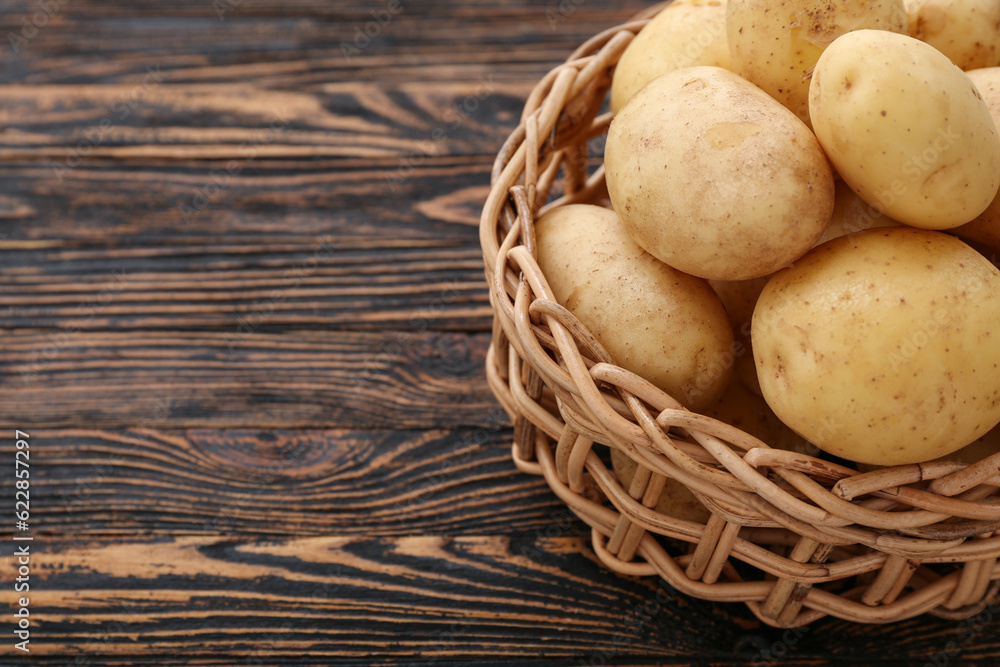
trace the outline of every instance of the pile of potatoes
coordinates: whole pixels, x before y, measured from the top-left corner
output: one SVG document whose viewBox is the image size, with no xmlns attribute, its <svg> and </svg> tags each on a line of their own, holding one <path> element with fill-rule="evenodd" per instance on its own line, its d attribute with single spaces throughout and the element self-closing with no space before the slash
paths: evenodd
<svg viewBox="0 0 1000 667">
<path fill-rule="evenodd" d="M 1000 238 L 1000 0 L 675 0 L 643 28 L 624 52 L 614 72 L 610 103 L 614 115 L 603 156 L 610 207 L 578 204 L 555 208 L 536 221 L 537 260 L 557 299 L 588 327 L 619 365 L 645 378 L 696 411 L 735 425 L 772 446 L 816 454 L 818 450 L 871 467 L 939 459 L 978 460 L 1000 448 L 1000 270 L 993 263 Z M 700 521 L 705 509 L 685 495 L 673 514 Z M 632 473 L 620 454 L 615 464 L 625 481 Z"/>
</svg>

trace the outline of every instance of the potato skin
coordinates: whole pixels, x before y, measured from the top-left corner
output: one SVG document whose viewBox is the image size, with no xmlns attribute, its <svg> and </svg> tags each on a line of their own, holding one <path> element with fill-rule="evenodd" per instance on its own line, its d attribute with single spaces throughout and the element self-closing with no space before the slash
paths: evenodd
<svg viewBox="0 0 1000 667">
<path fill-rule="evenodd" d="M 839 36 L 851 30 L 869 28 L 906 34 L 907 30 L 907 16 L 901 0 L 763 0 L 732 0 L 727 7 L 727 30 L 733 70 L 758 86 L 793 112 L 806 124 L 810 123 L 808 107 L 809 76 L 823 50 Z"/>
<path fill-rule="evenodd" d="M 639 33 L 623 53 L 615 69 L 611 91 L 611 110 L 617 113 L 637 91 L 655 78 L 670 71 L 696 65 L 715 66 L 730 69 L 729 47 L 726 34 L 726 0 L 676 0 L 652 19 Z"/>
<path fill-rule="evenodd" d="M 602 207 L 579 204 L 556 208 L 536 221 L 537 261 L 558 302 L 574 313 L 607 350 L 616 363 L 655 384 L 692 410 L 713 403 L 723 392 L 733 371 L 723 361 L 730 354 L 733 341 L 724 308 L 707 282 L 664 265 L 639 247 L 626 232 L 614 211 Z"/>
<path fill-rule="evenodd" d="M 955 228 L 950 231 L 964 238 L 991 246 L 995 248 L 1000 247 L 1000 191 L 985 210 L 973 221 Z M 1000 129 L 1000 66 L 969 71 L 967 75 L 980 92 L 996 125 Z"/>
<path fill-rule="evenodd" d="M 860 30 L 843 35 L 826 49 L 815 68 L 810 89 L 810 111 L 816 135 L 843 180 L 867 203 L 900 222 L 925 229 L 948 229 L 967 223 L 984 211 L 1000 188 L 1000 138 L 986 104 L 969 78 L 936 49 L 910 37 L 882 31 Z"/>
<path fill-rule="evenodd" d="M 830 220 L 834 201 L 833 171 L 815 137 L 801 121 L 757 87 L 729 71 L 712 67 L 692 67 L 662 75 L 638 92 L 611 122 L 605 152 L 605 167 L 610 198 L 623 223 L 640 245 L 660 260 L 690 274 L 714 280 L 742 280 L 766 275 L 793 262 L 813 246 Z"/>
<path fill-rule="evenodd" d="M 1000 270 L 959 240 L 944 233 L 900 227 L 869 230 L 832 240 L 814 249 L 793 267 L 776 274 L 764 290 L 755 309 L 752 326 L 755 361 L 765 399 L 782 421 L 819 448 L 852 461 L 885 466 L 934 460 L 969 444 L 1000 423 L 1000 333 L 995 330 L 1000 317 Z"/>
<path fill-rule="evenodd" d="M 908 16 L 910 36 L 929 44 L 950 58 L 960 69 L 967 70 L 1000 66 L 1000 4 L 995 0 L 904 0 Z"/>
</svg>

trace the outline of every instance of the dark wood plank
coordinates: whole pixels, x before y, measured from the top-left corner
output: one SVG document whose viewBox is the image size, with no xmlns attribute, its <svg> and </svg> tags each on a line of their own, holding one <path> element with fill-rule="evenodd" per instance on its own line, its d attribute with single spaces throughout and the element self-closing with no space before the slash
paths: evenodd
<svg viewBox="0 0 1000 667">
<path fill-rule="evenodd" d="M 411 657 L 399 658 L 370 657 L 361 659 L 301 655 L 292 657 L 275 656 L 267 646 L 259 655 L 247 653 L 236 656 L 220 658 L 185 657 L 184 664 L 199 667 L 230 667 L 234 665 L 249 664 L 261 667 L 301 667 L 305 666 L 366 667 L 450 667 L 467 667 L 472 663 L 477 667 L 576 667 L 589 664 L 573 658 L 509 658 L 495 659 L 478 656 L 470 663 L 468 658 Z M 701 667 L 728 667 L 747 664 L 740 661 L 704 661 L 692 662 L 690 658 L 670 659 L 651 657 L 630 657 L 598 663 L 611 667 L 687 667 L 694 665 Z M 176 665 L 176 658 L 159 657 L 114 656 L 101 654 L 99 664 L 103 667 L 140 667 Z M 833 665 L 839 667 L 855 667 L 855 663 L 836 661 L 819 663 L 815 662 L 781 661 L 782 667 L 815 667 L 819 665 Z M 52 665 L 58 667 L 65 667 L 67 657 L 58 655 L 52 656 L 31 656 L 31 665 Z M 901 667 L 912 667 L 903 662 L 892 663 L 878 662 L 879 667 L 894 665 Z M 73 661 L 82 660 L 81 665 L 96 665 L 82 656 L 74 656 Z"/>
<path fill-rule="evenodd" d="M 924 664 L 951 642 L 965 638 L 959 623 L 924 618 L 883 627 L 821 621 L 797 635 L 761 626 L 741 604 L 718 604 L 688 599 L 647 579 L 623 578 L 607 572 L 594 559 L 586 539 L 557 535 L 549 537 L 522 535 L 449 538 L 424 536 L 372 539 L 332 536 L 282 540 L 235 540 L 203 537 L 139 540 L 36 540 L 31 543 L 30 613 L 36 628 L 31 647 L 33 656 L 86 656 L 101 665 L 103 656 L 181 655 L 205 659 L 229 656 L 287 663 L 301 654 L 331 662 L 430 664 L 540 664 L 540 658 L 556 659 L 549 664 L 674 664 L 768 664 L 760 650 L 784 643 L 784 657 L 769 664 L 830 664 L 829 660 L 865 665 Z M 961 646 L 961 664 L 977 664 L 976 658 L 999 650 L 997 633 L 984 627 Z M 10 572 L 12 556 L 5 556 L 4 567 Z"/>
<path fill-rule="evenodd" d="M 311 240 L 326 235 L 344 239 L 436 239 L 477 241 L 479 216 L 488 191 L 493 156 L 425 158 L 421 159 L 345 160 L 243 159 L 229 181 L 221 177 L 231 159 L 186 161 L 89 159 L 63 172 L 47 162 L 2 161 L 0 170 L 0 247 L 13 250 L 90 245 L 111 247 L 144 241 L 151 245 L 195 245 L 241 238 L 247 243 L 270 243 L 300 236 Z M 208 201 L 195 201 L 199 194 Z M 185 204 L 195 211 L 181 210 Z"/>
<path fill-rule="evenodd" d="M 466 81 L 427 83 L 322 83 L 307 89 L 273 90 L 237 83 L 189 85 L 172 83 L 166 73 L 152 73 L 145 82 L 132 85 L 0 85 L 0 159 L 38 158 L 70 170 L 80 157 L 112 157 L 124 159 L 164 159 L 274 157 L 315 159 L 324 157 L 383 158 L 494 154 L 515 125 L 533 84 L 527 81 L 502 81 L 491 75 Z"/>
<path fill-rule="evenodd" d="M 253 3 L 248 0 L 193 1 L 167 4 L 148 1 L 135 3 L 67 2 L 37 31 L 11 51 L 9 33 L 19 35 L 38 9 L 31 0 L 16 0 L 0 17 L 0 34 L 5 35 L 0 83 L 129 83 L 140 80 L 149 66 L 159 66 L 175 83 L 244 82 L 271 87 L 295 88 L 334 81 L 476 80 L 479 76 L 503 71 L 524 80 L 535 80 L 590 36 L 626 20 L 649 3 L 632 0 L 611 4 L 575 0 L 505 3 L 501 6 L 483 3 L 400 1 L 400 9 L 390 20 L 372 24 L 372 12 L 388 12 L 389 2 L 367 3 L 320 2 L 288 5 L 275 1 Z"/>
<path fill-rule="evenodd" d="M 337 534 L 365 536 L 491 534 L 538 531 L 542 535 L 557 516 L 568 522 L 568 511 L 540 478 L 521 474 L 510 460 L 511 431 L 499 406 L 485 416 L 486 425 L 477 429 L 412 431 L 286 430 L 158 430 L 153 423 L 128 430 L 30 430 L 32 531 L 46 535 L 326 535 L 335 529 Z M 14 484 L 0 486 L 0 501 L 13 508 Z"/>
<path fill-rule="evenodd" d="M 242 664 L 250 664 L 260 667 L 299 667 L 316 665 L 342 667 L 419 667 L 444 666 L 467 667 L 472 663 L 477 667 L 577 667 L 590 664 L 578 658 L 512 658 L 495 659 L 479 656 L 471 663 L 468 658 L 411 657 L 401 658 L 372 657 L 361 659 L 304 656 L 284 657 L 271 655 L 270 648 L 260 653 L 267 656 L 245 654 L 222 658 L 207 658 L 195 657 L 185 658 L 184 664 L 199 667 L 231 667 Z M 628 657 L 599 662 L 601 666 L 616 667 L 689 667 L 693 665 L 700 667 L 730 667 L 747 664 L 741 661 L 722 661 L 710 660 L 693 662 L 690 658 L 671 659 L 651 657 Z M 176 665 L 176 658 L 161 657 L 110 656 L 105 654 L 100 657 L 102 667 L 139 667 Z M 855 663 L 839 661 L 807 662 L 789 661 L 781 661 L 782 667 L 817 667 L 817 665 L 841 667 L 855 667 Z M 66 656 L 32 656 L 32 665 L 49 665 L 65 667 Z M 902 662 L 877 662 L 878 667 L 912 667 Z M 82 659 L 81 665 L 95 665 L 82 656 L 76 656 L 74 660 Z"/>
<path fill-rule="evenodd" d="M 65 249 L 9 253 L 17 256 L 0 274 L 0 320 L 3 328 L 47 328 L 67 334 L 96 329 L 212 328 L 242 332 L 249 328 L 268 330 L 308 326 L 344 330 L 392 329 L 489 331 L 492 317 L 483 275 L 481 250 L 473 248 L 441 246 L 440 242 L 387 240 L 380 243 L 341 241 L 334 237 L 320 237 L 310 244 L 298 239 L 267 245 L 254 244 L 191 246 L 152 249 L 147 247 Z"/>
<path fill-rule="evenodd" d="M 255 330 L 199 333 L 176 331 L 138 332 L 5 332 L 0 354 L 0 425 L 12 428 L 84 427 L 133 428 L 153 425 L 157 428 L 201 427 L 410 429 L 475 427 L 488 425 L 495 402 L 487 386 L 483 366 L 490 336 L 418 332 L 374 333 L 291 331 L 276 334 Z"/>
<path fill-rule="evenodd" d="M 58 178 L 47 165 L 0 165 L 0 328 L 51 328 L 63 333 L 100 329 L 216 328 L 235 332 L 238 328 L 271 329 L 308 326 L 341 329 L 405 329 L 488 331 L 492 323 L 478 239 L 478 214 L 488 191 L 488 159 L 444 158 L 403 174 L 398 162 L 376 167 L 346 163 L 257 160 L 250 163 L 211 199 L 197 199 L 225 163 L 198 162 L 127 166 L 108 160 L 82 165 Z M 395 190 L 384 191 L 392 178 Z"/>
</svg>

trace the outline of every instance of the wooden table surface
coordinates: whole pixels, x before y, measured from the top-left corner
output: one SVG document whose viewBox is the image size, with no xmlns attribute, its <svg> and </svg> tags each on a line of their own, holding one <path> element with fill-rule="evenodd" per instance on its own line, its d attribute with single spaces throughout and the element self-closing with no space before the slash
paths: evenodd
<svg viewBox="0 0 1000 667">
<path fill-rule="evenodd" d="M 997 618 L 958 623 L 927 617 L 880 628 L 826 620 L 795 634 L 760 626 L 743 606 L 685 599 L 658 588 L 654 580 L 621 578 L 603 570 L 590 550 L 587 528 L 565 510 L 540 480 L 517 472 L 509 458 L 510 428 L 487 388 L 483 369 L 491 322 L 476 225 L 492 160 L 534 82 L 589 36 L 623 21 L 646 4 L 638 0 L 445 0 L 431 1 L 219 0 L 136 1 L 20 0 L 0 2 L 0 454 L 3 458 L 1 665 L 563 665 L 744 664 L 991 665 L 1000 662 Z M 15 528 L 15 429 L 29 434 L 29 530 Z M 19 597 L 28 597 L 30 656 L 16 649 Z M 19 594 L 16 551 L 28 548 L 28 563 Z"/>
</svg>

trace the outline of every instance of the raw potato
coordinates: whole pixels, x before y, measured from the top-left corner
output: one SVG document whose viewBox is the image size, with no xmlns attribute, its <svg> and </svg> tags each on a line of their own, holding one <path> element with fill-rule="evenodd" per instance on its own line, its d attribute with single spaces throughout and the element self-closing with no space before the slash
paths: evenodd
<svg viewBox="0 0 1000 667">
<path fill-rule="evenodd" d="M 810 87 L 810 108 L 815 134 L 844 181 L 867 203 L 902 223 L 927 229 L 950 229 L 973 220 L 987 208 L 1000 186 L 1000 138 L 985 102 L 968 77 L 935 48 L 907 36 L 877 30 L 859 30 L 836 39 L 819 58 Z"/>
<path fill-rule="evenodd" d="M 616 363 L 653 383 L 693 410 L 715 402 L 725 389 L 732 372 L 721 362 L 730 352 L 733 342 L 724 308 L 715 293 L 705 281 L 666 266 L 641 249 L 627 234 L 614 211 L 593 205 L 569 205 L 554 209 L 536 222 L 537 261 L 558 302 L 574 313 L 610 354 Z"/>
<path fill-rule="evenodd" d="M 605 152 L 605 167 L 610 198 L 627 229 L 643 248 L 664 262 L 690 274 L 717 280 L 740 280 L 764 276 L 791 263 L 814 245 L 831 218 L 834 201 L 834 185 L 831 167 L 813 134 L 793 114 L 752 84 L 729 71 L 713 67 L 692 67 L 662 75 L 638 92 L 611 122 Z"/>
<path fill-rule="evenodd" d="M 969 70 L 1000 65 L 1000 3 L 995 0 L 904 0 L 909 19 L 909 35 L 931 45 L 950 58 L 960 69 Z"/>
<path fill-rule="evenodd" d="M 727 27 L 733 70 L 758 86 L 784 105 L 806 123 L 810 123 L 808 104 L 810 74 L 823 50 L 839 36 L 851 30 L 869 28 L 907 34 L 907 17 L 902 0 L 749 0 L 732 0 L 727 9 Z"/>
<path fill-rule="evenodd" d="M 640 31 L 622 55 L 615 69 L 611 91 L 611 110 L 617 113 L 634 94 L 653 79 L 670 71 L 696 65 L 716 66 L 730 69 L 729 47 L 726 35 L 726 0 L 677 0 L 660 12 Z"/>
<path fill-rule="evenodd" d="M 952 230 L 955 234 L 971 240 L 986 244 L 995 248 L 1000 247 L 1000 191 L 988 207 L 973 221 Z M 967 75 L 981 93 L 993 119 L 996 125 L 1000 128 L 1000 67 L 987 68 L 969 71 Z"/>
<path fill-rule="evenodd" d="M 970 444 L 1000 422 L 1000 332 L 1000 270 L 959 240 L 944 233 L 900 227 L 870 230 L 832 240 L 816 248 L 794 266 L 775 275 L 764 290 L 753 315 L 752 333 L 756 366 L 765 399 L 784 423 L 823 450 L 853 461 L 884 466 L 933 460 Z"/>
<path fill-rule="evenodd" d="M 660 514 L 698 523 L 705 524 L 711 516 L 710 512 L 684 484 L 672 478 L 667 478 L 663 489 L 654 509 Z M 613 468 L 623 487 L 628 491 L 634 477 L 638 465 L 628 455 L 615 448 L 611 448 L 611 457 Z"/>
</svg>

